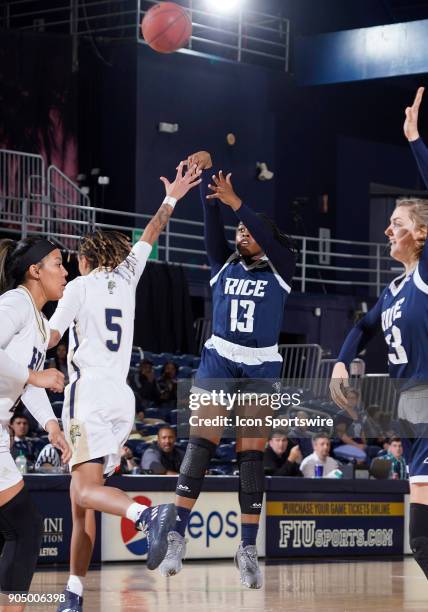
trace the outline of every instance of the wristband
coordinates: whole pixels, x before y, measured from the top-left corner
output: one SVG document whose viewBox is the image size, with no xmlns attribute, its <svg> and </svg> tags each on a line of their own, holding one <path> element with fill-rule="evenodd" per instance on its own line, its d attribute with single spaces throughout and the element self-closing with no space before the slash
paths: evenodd
<svg viewBox="0 0 428 612">
<path fill-rule="evenodd" d="M 174 208 L 177 202 L 177 199 L 173 197 L 169 196 L 166 196 L 162 203 L 165 204 L 167 204 L 173 208 Z"/>
</svg>

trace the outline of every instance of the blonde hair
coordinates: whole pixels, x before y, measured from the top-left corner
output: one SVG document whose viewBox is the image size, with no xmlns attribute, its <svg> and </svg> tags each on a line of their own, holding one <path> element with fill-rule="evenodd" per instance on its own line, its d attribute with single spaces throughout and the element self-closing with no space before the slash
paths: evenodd
<svg viewBox="0 0 428 612">
<path fill-rule="evenodd" d="M 79 256 L 85 256 L 90 264 L 92 270 L 99 267 L 114 269 L 127 258 L 131 249 L 131 245 L 128 237 L 120 232 L 114 231 L 103 231 L 97 230 L 94 232 L 83 236 L 81 240 L 78 252 Z"/>
<path fill-rule="evenodd" d="M 418 229 L 424 228 L 428 231 L 428 199 L 416 198 L 401 198 L 397 200 L 396 207 L 407 207 L 410 219 L 414 222 Z M 422 253 L 426 239 L 427 238 L 417 240 L 416 245 L 416 255 L 419 260 Z"/>
</svg>

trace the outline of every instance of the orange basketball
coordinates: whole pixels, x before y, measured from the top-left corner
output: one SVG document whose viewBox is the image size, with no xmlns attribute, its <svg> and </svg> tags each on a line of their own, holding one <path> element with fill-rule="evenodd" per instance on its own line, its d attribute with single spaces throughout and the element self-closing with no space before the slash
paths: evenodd
<svg viewBox="0 0 428 612">
<path fill-rule="evenodd" d="M 172 2 L 162 2 L 149 9 L 145 15 L 141 24 L 142 33 L 145 40 L 151 48 L 160 53 L 172 53 L 185 45 L 188 41 L 192 32 L 192 24 L 190 19 L 184 8 Z"/>
</svg>

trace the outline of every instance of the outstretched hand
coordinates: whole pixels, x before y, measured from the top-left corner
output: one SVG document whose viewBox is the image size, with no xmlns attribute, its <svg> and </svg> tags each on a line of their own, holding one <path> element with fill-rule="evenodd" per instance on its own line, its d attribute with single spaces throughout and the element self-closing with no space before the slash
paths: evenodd
<svg viewBox="0 0 428 612">
<path fill-rule="evenodd" d="M 238 210 L 243 202 L 241 200 L 234 191 L 231 180 L 231 172 L 225 178 L 221 169 L 218 176 L 213 175 L 212 178 L 214 185 L 210 184 L 208 186 L 213 193 L 205 197 L 208 199 L 218 199 L 223 203 L 229 206 L 234 210 Z"/>
<path fill-rule="evenodd" d="M 183 197 L 193 188 L 201 183 L 200 175 L 202 171 L 197 168 L 196 163 L 189 167 L 185 174 L 183 173 L 185 162 L 182 161 L 177 168 L 177 175 L 172 183 L 166 178 L 162 176 L 160 179 L 163 183 L 165 187 L 166 195 L 175 198 L 177 201 Z"/>
<path fill-rule="evenodd" d="M 416 94 L 413 104 L 405 109 L 405 114 L 406 118 L 403 127 L 405 136 L 409 141 L 413 141 L 419 139 L 418 124 L 418 119 L 419 109 L 422 99 L 424 92 L 424 87 L 419 87 Z"/>
</svg>

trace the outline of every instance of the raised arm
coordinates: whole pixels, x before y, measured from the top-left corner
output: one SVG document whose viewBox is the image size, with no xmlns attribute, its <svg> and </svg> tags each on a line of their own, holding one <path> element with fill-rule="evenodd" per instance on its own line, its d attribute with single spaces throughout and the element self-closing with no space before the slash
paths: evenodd
<svg viewBox="0 0 428 612">
<path fill-rule="evenodd" d="M 349 365 L 365 347 L 374 336 L 380 328 L 381 322 L 382 305 L 384 294 L 383 292 L 375 305 L 351 330 L 345 339 L 334 367 L 330 384 L 330 390 L 333 401 L 341 407 L 347 409 L 347 399 L 344 390 L 348 385 L 349 374 L 348 373 Z"/>
<path fill-rule="evenodd" d="M 243 203 L 239 197 L 234 191 L 231 180 L 231 172 L 225 178 L 221 170 L 218 175 L 212 177 L 214 185 L 207 185 L 211 191 L 210 195 L 206 196 L 209 201 L 217 199 L 232 208 L 240 221 L 244 224 L 259 245 L 265 253 L 280 276 L 289 284 L 294 274 L 296 262 L 296 253 L 285 245 L 274 239 L 273 230 L 265 220 Z"/>
<path fill-rule="evenodd" d="M 187 172 L 183 175 L 184 162 L 180 162 L 175 179 L 171 184 L 166 177 L 159 177 L 164 184 L 166 193 L 166 197 L 157 212 L 148 223 L 140 239 L 142 241 L 152 245 L 154 244 L 165 227 L 173 213 L 176 202 L 186 195 L 190 189 L 201 183 L 200 175 L 201 171 L 194 165 L 189 166 Z"/>
<path fill-rule="evenodd" d="M 199 170 L 202 170 L 202 180 L 200 186 L 200 195 L 203 209 L 204 221 L 204 238 L 207 255 L 211 268 L 212 276 L 215 276 L 233 252 L 225 236 L 224 224 L 219 206 L 216 202 L 210 202 L 207 198 L 212 172 L 212 160 L 210 154 L 205 151 L 200 151 L 189 156 L 187 160 L 188 165 L 196 164 Z"/>
<path fill-rule="evenodd" d="M 419 109 L 421 104 L 424 92 L 424 87 L 419 87 L 415 96 L 412 106 L 406 107 L 405 112 L 405 120 L 403 128 L 404 134 L 409 142 L 412 151 L 417 163 L 420 172 L 426 187 L 428 188 L 428 150 L 419 133 L 418 124 Z"/>
</svg>

